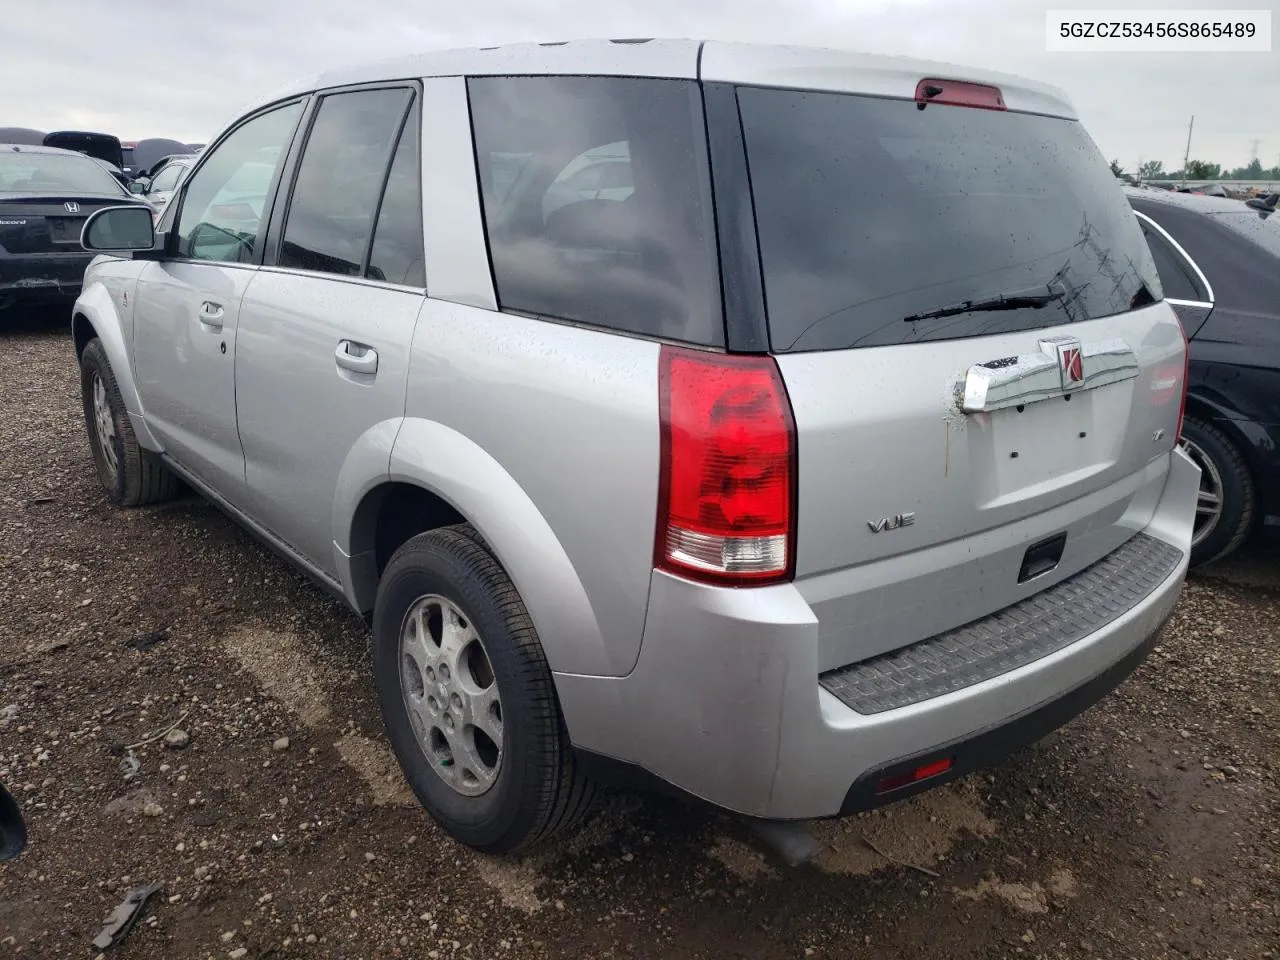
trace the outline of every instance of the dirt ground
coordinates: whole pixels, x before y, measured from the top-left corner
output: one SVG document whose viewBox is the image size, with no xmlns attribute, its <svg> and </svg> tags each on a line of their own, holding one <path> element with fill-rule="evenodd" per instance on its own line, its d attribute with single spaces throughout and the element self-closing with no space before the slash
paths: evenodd
<svg viewBox="0 0 1280 960">
<path fill-rule="evenodd" d="M 1280 537 L 1265 538 L 1219 569 L 1193 577 L 1158 649 L 1131 682 L 1086 715 L 997 769 L 881 812 L 816 827 L 826 846 L 816 863 L 790 870 L 761 855 L 739 822 L 649 797 L 613 793 L 583 832 L 520 862 L 481 858 L 446 839 L 411 799 L 380 733 L 363 624 L 198 499 L 141 511 L 117 512 L 100 496 L 87 450 L 70 338 L 60 318 L 0 320 L 0 778 L 16 792 L 29 818 L 31 847 L 0 869 L 0 958 L 94 958 L 91 940 L 129 887 L 154 880 L 164 885 L 114 956 L 125 958 L 657 958 L 1254 958 L 1280 956 Z M 134 746 L 176 724 L 172 738 Z"/>
</svg>

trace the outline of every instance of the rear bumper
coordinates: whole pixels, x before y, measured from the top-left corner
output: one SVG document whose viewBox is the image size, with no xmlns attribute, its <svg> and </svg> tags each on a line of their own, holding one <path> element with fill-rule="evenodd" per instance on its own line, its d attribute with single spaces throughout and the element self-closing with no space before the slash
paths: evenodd
<svg viewBox="0 0 1280 960">
<path fill-rule="evenodd" d="M 95 255 L 89 253 L 0 256 L 0 304 L 44 300 L 73 300 L 80 294 L 85 270 Z"/>
<path fill-rule="evenodd" d="M 633 673 L 622 679 L 556 674 L 557 686 L 572 740 L 579 749 L 635 766 L 686 793 L 741 814 L 770 819 L 804 819 L 837 815 L 892 800 L 996 760 L 1072 718 L 1123 680 L 1137 665 L 1176 605 L 1186 570 L 1199 471 L 1184 455 L 1174 452 L 1161 497 L 1143 533 L 1177 549 L 1172 570 L 1106 625 L 1037 659 L 953 691 L 873 713 L 854 710 L 820 683 L 818 621 L 794 584 L 745 591 L 707 587 L 655 572 L 641 653 Z M 943 756 L 953 762 L 946 774 L 888 794 L 876 794 L 876 785 L 884 778 Z"/>
</svg>

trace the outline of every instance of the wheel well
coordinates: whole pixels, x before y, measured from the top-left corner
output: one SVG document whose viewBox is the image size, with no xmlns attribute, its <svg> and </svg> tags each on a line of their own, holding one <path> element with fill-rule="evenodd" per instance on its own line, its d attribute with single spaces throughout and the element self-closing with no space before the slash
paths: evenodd
<svg viewBox="0 0 1280 960">
<path fill-rule="evenodd" d="M 1192 395 L 1187 395 L 1186 416 L 1212 426 L 1222 433 L 1240 457 L 1241 461 L 1256 492 L 1261 495 L 1259 464 L 1255 460 L 1256 455 L 1252 445 L 1233 420 L 1219 415 L 1214 407 L 1197 399 Z M 1265 510 L 1259 508 L 1255 515 L 1254 522 L 1255 526 L 1265 521 Z"/>
<path fill-rule="evenodd" d="M 379 577 L 395 551 L 410 538 L 426 531 L 465 522 L 466 518 L 442 498 L 420 487 L 408 483 L 392 482 L 378 487 L 365 496 L 357 510 L 353 524 L 352 551 L 372 548 L 375 552 L 377 573 Z"/>
<path fill-rule="evenodd" d="M 96 331 L 89 320 L 83 314 L 75 314 L 73 318 L 73 331 L 74 345 L 77 358 L 81 356 L 85 348 L 91 340 L 97 337 Z"/>
</svg>

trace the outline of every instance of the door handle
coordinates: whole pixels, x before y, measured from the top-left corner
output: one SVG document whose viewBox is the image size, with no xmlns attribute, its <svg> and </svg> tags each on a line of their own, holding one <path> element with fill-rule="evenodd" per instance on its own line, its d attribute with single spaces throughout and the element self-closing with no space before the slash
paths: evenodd
<svg viewBox="0 0 1280 960">
<path fill-rule="evenodd" d="M 210 301 L 206 301 L 201 304 L 199 315 L 200 322 L 216 331 L 221 329 L 223 325 L 223 321 L 224 311 L 221 305 Z"/>
<path fill-rule="evenodd" d="M 354 373 L 369 375 L 376 374 L 378 367 L 378 355 L 375 349 L 368 345 L 348 340 L 343 340 L 338 343 L 335 353 L 335 361 L 339 367 Z"/>
</svg>

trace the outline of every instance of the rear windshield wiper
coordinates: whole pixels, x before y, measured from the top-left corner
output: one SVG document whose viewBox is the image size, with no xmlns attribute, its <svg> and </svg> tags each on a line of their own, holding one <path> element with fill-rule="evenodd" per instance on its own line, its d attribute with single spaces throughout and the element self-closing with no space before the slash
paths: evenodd
<svg viewBox="0 0 1280 960">
<path fill-rule="evenodd" d="M 904 317 L 904 321 L 908 322 L 949 317 L 967 313 L 986 312 L 1027 308 L 1039 309 L 1066 296 L 1066 290 L 1059 284 L 1051 284 L 1008 293 L 982 299 L 967 301 L 926 312 Z"/>
</svg>

